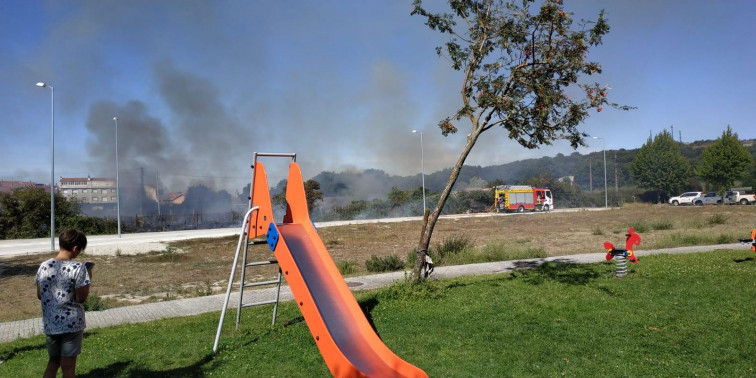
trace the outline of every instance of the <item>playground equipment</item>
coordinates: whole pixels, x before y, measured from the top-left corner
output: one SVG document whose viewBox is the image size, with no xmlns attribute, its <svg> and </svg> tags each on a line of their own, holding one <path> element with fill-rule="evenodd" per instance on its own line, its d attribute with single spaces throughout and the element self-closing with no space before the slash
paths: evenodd
<svg viewBox="0 0 756 378">
<path fill-rule="evenodd" d="M 246 261 L 248 244 L 254 244 L 254 239 L 265 235 L 267 244 L 277 259 L 268 262 L 279 265 L 279 286 L 282 272 L 326 364 L 333 375 L 340 377 L 428 377 L 425 372 L 395 355 L 380 339 L 368 321 L 330 256 L 309 216 L 301 171 L 296 162 L 296 154 L 271 154 L 255 153 L 249 210 L 246 215 L 236 252 L 213 349 L 216 353 L 236 267 L 242 247 L 244 251 L 240 284 L 239 305 L 237 316 L 237 330 L 242 306 L 243 288 L 251 284 L 244 284 L 244 269 L 248 265 Z M 269 190 L 264 165 L 257 160 L 261 156 L 290 158 L 286 195 L 287 209 L 282 223 L 278 224 L 274 222 Z M 269 301 L 249 305 L 273 303 Z M 277 313 L 274 307 L 273 323 Z M 276 282 L 267 280 L 267 285 Z M 275 302 L 277 307 L 278 295 Z"/>
<path fill-rule="evenodd" d="M 641 241 L 640 235 L 634 232 L 634 228 L 630 227 L 626 235 L 626 249 L 616 249 L 613 244 L 609 242 L 604 242 L 604 247 L 608 252 L 606 256 L 607 261 L 611 260 L 616 257 L 616 269 L 615 273 L 616 277 L 621 278 L 625 276 L 627 272 L 627 259 L 637 264 L 638 260 L 633 251 L 633 245 L 638 246 Z"/>
<path fill-rule="evenodd" d="M 745 244 L 751 243 L 751 250 L 756 253 L 756 228 L 752 230 L 751 237 L 750 239 L 739 239 L 739 242 Z"/>
</svg>

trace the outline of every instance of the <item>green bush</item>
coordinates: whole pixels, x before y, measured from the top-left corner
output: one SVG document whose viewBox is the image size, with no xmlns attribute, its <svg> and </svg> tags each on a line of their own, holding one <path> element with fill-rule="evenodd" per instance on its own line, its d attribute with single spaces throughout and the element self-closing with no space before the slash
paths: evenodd
<svg viewBox="0 0 756 378">
<path fill-rule="evenodd" d="M 595 225 L 592 229 L 592 235 L 602 235 L 604 234 L 600 227 L 596 226 Z"/>
<path fill-rule="evenodd" d="M 404 269 L 404 264 L 401 260 L 397 255 L 393 254 L 385 257 L 379 257 L 373 254 L 370 259 L 365 261 L 365 266 L 368 272 L 384 272 L 402 270 Z"/>
<path fill-rule="evenodd" d="M 429 252 L 434 260 L 439 260 L 435 263 L 440 264 L 446 259 L 459 254 L 468 249 L 472 248 L 473 246 L 472 240 L 468 237 L 464 235 L 453 235 L 442 239 L 444 240 Z"/>
<path fill-rule="evenodd" d="M 353 274 L 357 272 L 358 263 L 356 261 L 350 260 L 346 260 L 348 261 L 341 261 L 337 263 L 337 267 L 340 273 L 344 276 Z"/>
<path fill-rule="evenodd" d="M 716 225 L 722 225 L 727 223 L 727 217 L 724 215 L 720 213 L 716 213 L 707 218 L 707 224 L 711 226 Z"/>
<path fill-rule="evenodd" d="M 649 229 L 648 225 L 645 222 L 641 221 L 637 221 L 630 224 L 630 226 L 634 228 L 634 232 L 639 233 L 643 233 L 648 231 Z"/>
<path fill-rule="evenodd" d="M 83 304 L 85 311 L 100 311 L 105 310 L 111 307 L 110 305 L 110 301 L 99 296 L 94 294 L 90 294 L 87 298 Z"/>
<path fill-rule="evenodd" d="M 669 220 L 665 219 L 665 220 L 656 221 L 651 224 L 651 228 L 654 230 L 669 230 L 673 229 L 673 223 Z"/>
</svg>

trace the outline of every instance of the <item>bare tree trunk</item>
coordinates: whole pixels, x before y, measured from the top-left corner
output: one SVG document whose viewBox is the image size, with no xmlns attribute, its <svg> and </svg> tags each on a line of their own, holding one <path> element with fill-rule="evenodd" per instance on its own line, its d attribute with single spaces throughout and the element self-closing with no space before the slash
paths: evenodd
<svg viewBox="0 0 756 378">
<path fill-rule="evenodd" d="M 467 142 L 457 161 L 450 175 L 450 178 L 441 194 L 436 206 L 427 219 L 427 223 L 423 225 L 423 230 L 417 250 L 415 265 L 413 272 L 413 278 L 417 281 L 422 279 L 422 271 L 426 255 L 435 225 L 446 202 L 452 191 L 452 189 L 457 180 L 466 159 L 484 128 L 479 127 L 474 129 L 467 137 Z"/>
</svg>

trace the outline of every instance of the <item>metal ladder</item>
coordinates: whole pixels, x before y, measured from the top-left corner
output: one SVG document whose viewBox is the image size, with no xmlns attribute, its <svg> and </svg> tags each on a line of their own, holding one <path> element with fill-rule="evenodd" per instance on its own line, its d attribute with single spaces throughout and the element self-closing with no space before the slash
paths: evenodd
<svg viewBox="0 0 756 378">
<path fill-rule="evenodd" d="M 217 351 L 221 332 L 230 297 L 239 257 L 243 247 L 243 253 L 239 284 L 239 296 L 237 312 L 235 322 L 235 329 L 238 330 L 240 322 L 242 308 L 270 304 L 274 304 L 271 326 L 275 325 L 279 301 L 282 278 L 282 272 L 279 266 L 276 280 L 245 283 L 246 269 L 252 267 L 260 267 L 268 265 L 278 265 L 278 260 L 274 259 L 251 262 L 247 262 L 249 245 L 267 244 L 267 240 L 257 240 L 258 233 L 250 240 L 250 225 L 253 214 L 261 211 L 260 206 L 255 206 L 255 185 L 264 185 L 267 193 L 267 179 L 261 165 L 262 174 L 260 172 L 261 182 L 255 183 L 257 175 L 253 174 L 252 182 L 250 188 L 250 207 L 245 215 L 239 240 L 237 246 L 218 327 L 213 347 L 213 356 Z M 261 286 L 276 285 L 275 299 L 248 303 L 243 302 L 245 288 Z M 258 157 L 288 157 L 296 162 L 296 154 L 268 153 L 255 153 L 254 158 L 253 171 L 258 165 Z M 269 205 L 270 198 L 257 200 Z M 272 209 L 266 209 L 271 215 Z"/>
</svg>

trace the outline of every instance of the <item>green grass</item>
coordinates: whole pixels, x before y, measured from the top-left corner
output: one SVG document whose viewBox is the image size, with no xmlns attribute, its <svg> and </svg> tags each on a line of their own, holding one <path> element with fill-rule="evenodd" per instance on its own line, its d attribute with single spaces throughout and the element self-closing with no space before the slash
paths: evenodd
<svg viewBox="0 0 756 378">
<path fill-rule="evenodd" d="M 713 234 L 705 232 L 698 232 L 694 233 L 686 232 L 673 232 L 673 233 L 660 237 L 648 246 L 649 249 L 670 248 L 684 246 L 721 244 L 738 243 L 738 236 L 734 234 L 724 233 Z"/>
<path fill-rule="evenodd" d="M 630 264 L 629 274 L 623 279 L 613 278 L 614 262 L 586 265 L 548 264 L 535 269 L 506 274 L 461 278 L 414 285 L 402 282 L 381 290 L 357 293 L 358 300 L 387 346 L 399 356 L 425 370 L 431 377 L 570 376 L 756 376 L 753 352 L 756 348 L 756 255 L 746 250 L 676 255 L 643 256 L 638 264 Z M 217 376 L 230 377 L 263 376 L 309 377 L 330 375 L 294 302 L 281 305 L 277 324 L 270 328 L 270 306 L 244 309 L 240 331 L 233 331 L 234 310 L 228 312 L 219 354 L 212 359 L 211 350 L 219 313 L 85 331 L 84 350 L 79 358 L 78 373 L 82 376 L 150 377 L 155 376 Z M 43 336 L 39 336 L 0 345 L 0 376 L 40 376 L 47 358 Z"/>
</svg>

